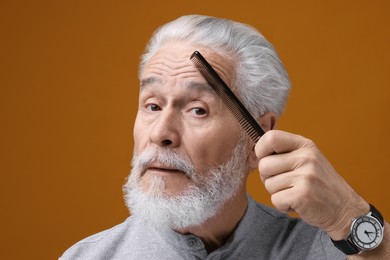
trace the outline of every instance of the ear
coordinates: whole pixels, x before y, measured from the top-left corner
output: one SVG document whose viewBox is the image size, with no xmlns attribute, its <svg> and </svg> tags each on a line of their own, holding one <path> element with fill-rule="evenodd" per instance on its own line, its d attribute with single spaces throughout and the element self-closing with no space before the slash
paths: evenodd
<svg viewBox="0 0 390 260">
<path fill-rule="evenodd" d="M 273 112 L 268 112 L 264 114 L 258 119 L 258 121 L 261 127 L 265 132 L 275 129 L 277 124 L 277 115 Z M 258 159 L 255 154 L 255 153 L 254 149 L 252 149 L 249 154 L 248 159 L 248 164 L 251 169 L 254 169 L 258 167 L 259 160 Z"/>
</svg>

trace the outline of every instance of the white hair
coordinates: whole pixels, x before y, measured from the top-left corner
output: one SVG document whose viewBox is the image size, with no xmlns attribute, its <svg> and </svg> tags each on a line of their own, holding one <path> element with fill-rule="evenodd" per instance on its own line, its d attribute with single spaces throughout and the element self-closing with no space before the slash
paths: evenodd
<svg viewBox="0 0 390 260">
<path fill-rule="evenodd" d="M 125 195 L 125 202 L 132 214 L 142 220 L 149 223 L 158 229 L 163 228 L 169 228 L 180 229 L 200 225 L 204 223 L 217 213 L 225 203 L 235 195 L 244 184 L 248 170 L 246 163 L 246 158 L 248 154 L 247 136 L 242 133 L 229 159 L 224 163 L 201 172 L 197 172 L 194 165 L 186 158 L 174 151 L 168 148 L 148 147 L 139 155 L 134 154 L 132 162 L 133 167 L 126 183 L 123 188 Z M 149 187 L 145 191 L 141 186 L 142 175 L 146 165 L 153 161 L 172 166 L 183 171 L 192 182 L 180 195 L 168 195 L 165 191 L 165 180 L 159 176 L 155 176 L 150 180 Z"/>
<path fill-rule="evenodd" d="M 145 64 L 157 51 L 167 43 L 174 41 L 184 41 L 192 44 L 209 48 L 221 55 L 232 57 L 235 62 L 235 69 L 233 77 L 233 84 L 232 88 L 237 89 L 240 99 L 256 119 L 267 112 L 273 112 L 280 116 L 284 108 L 290 88 L 290 84 L 287 73 L 276 52 L 272 45 L 265 39 L 263 35 L 254 28 L 248 25 L 225 19 L 199 15 L 188 15 L 179 18 L 160 27 L 153 35 L 146 48 L 145 53 L 142 57 L 139 70 L 139 75 L 141 75 Z"/>
</svg>

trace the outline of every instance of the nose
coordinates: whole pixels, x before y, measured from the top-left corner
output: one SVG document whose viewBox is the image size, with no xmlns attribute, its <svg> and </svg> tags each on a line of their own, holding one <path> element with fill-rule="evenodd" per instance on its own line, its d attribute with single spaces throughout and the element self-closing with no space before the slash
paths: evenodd
<svg viewBox="0 0 390 260">
<path fill-rule="evenodd" d="M 152 127 L 153 127 L 151 131 L 150 138 L 151 142 L 159 146 L 166 147 L 176 147 L 180 145 L 181 138 L 180 127 L 181 129 L 180 116 L 175 113 L 175 112 L 168 109 L 161 110 L 159 117 L 155 121 Z"/>
</svg>

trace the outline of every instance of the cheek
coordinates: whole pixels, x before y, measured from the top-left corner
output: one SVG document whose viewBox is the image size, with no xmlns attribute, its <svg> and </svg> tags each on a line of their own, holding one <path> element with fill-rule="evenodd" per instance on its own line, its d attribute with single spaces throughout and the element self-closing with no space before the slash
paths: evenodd
<svg viewBox="0 0 390 260">
<path fill-rule="evenodd" d="M 227 161 L 230 157 L 239 137 L 240 133 L 239 129 L 233 128 L 226 130 L 226 126 L 222 128 L 217 128 L 218 131 L 211 131 L 206 134 L 198 135 L 193 133 L 192 136 L 189 136 L 188 147 L 190 147 L 191 154 L 190 156 L 197 169 L 202 170 L 218 165 Z"/>
<path fill-rule="evenodd" d="M 143 147 L 143 143 L 145 143 L 146 137 L 147 136 L 145 127 L 142 126 L 141 121 L 140 122 L 138 115 L 134 123 L 133 131 L 134 149 L 137 153 L 138 154 L 140 153 L 140 149 Z"/>
</svg>

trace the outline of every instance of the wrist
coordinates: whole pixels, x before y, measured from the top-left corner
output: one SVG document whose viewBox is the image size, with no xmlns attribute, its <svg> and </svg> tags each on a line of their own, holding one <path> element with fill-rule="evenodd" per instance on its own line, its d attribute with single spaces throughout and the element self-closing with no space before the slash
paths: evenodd
<svg viewBox="0 0 390 260">
<path fill-rule="evenodd" d="M 368 214 L 370 211 L 370 205 L 366 201 L 361 198 L 354 203 L 349 203 L 345 205 L 342 209 L 335 222 L 329 229 L 325 230 L 332 240 L 339 240 L 346 239 L 350 232 L 353 219 L 354 219 L 360 216 Z"/>
</svg>

